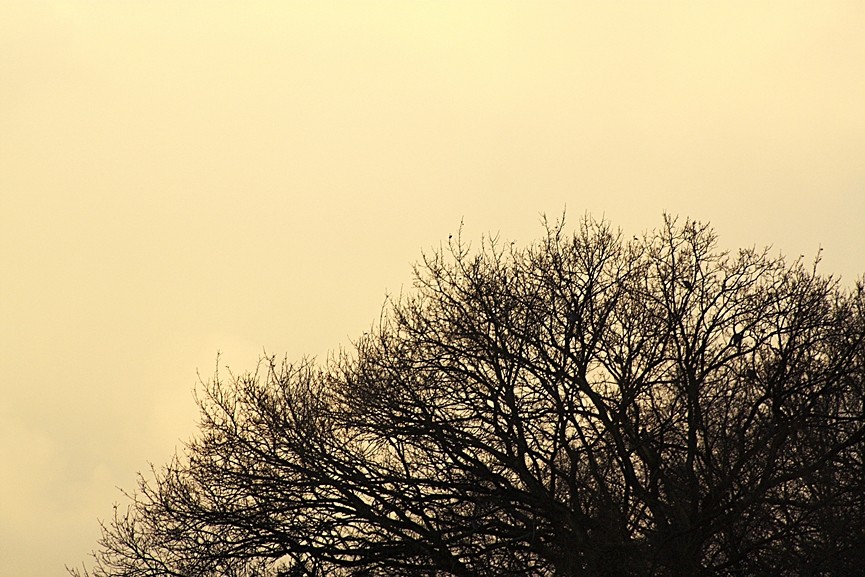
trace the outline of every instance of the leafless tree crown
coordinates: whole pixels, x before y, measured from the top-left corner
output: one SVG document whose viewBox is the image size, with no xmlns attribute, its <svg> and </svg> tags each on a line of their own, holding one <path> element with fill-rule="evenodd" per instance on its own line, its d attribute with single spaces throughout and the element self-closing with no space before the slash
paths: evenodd
<svg viewBox="0 0 865 577">
<path fill-rule="evenodd" d="M 548 224 L 543 239 L 525 248 L 488 239 L 475 251 L 457 235 L 416 267 L 413 291 L 388 302 L 377 327 L 327 363 L 263 361 L 255 372 L 239 376 L 218 374 L 200 387 L 201 431 L 172 463 L 144 477 L 129 504 L 106 523 L 90 574 L 96 577 L 180 577 L 277 575 L 299 577 L 362 576 L 780 576 L 865 574 L 865 299 L 862 282 L 846 289 L 802 261 L 788 262 L 765 251 L 721 252 L 709 227 L 668 217 L 657 231 L 627 241 L 606 223 L 584 218 L 572 234 L 560 223 Z"/>
</svg>

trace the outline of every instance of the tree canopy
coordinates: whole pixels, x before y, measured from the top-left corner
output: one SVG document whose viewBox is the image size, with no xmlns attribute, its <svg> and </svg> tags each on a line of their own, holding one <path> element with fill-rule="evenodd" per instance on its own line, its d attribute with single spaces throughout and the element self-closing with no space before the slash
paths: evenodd
<svg viewBox="0 0 865 577">
<path fill-rule="evenodd" d="M 765 250 L 722 251 L 710 226 L 666 216 L 658 230 L 627 239 L 608 224 L 585 217 L 572 233 L 560 222 L 547 224 L 543 238 L 525 248 L 487 238 L 475 250 L 459 236 L 415 266 L 414 289 L 388 301 L 376 326 L 348 349 L 323 362 L 262 360 L 256 370 L 240 375 L 217 373 L 199 387 L 200 431 L 171 463 L 142 477 L 138 488 L 108 522 L 88 573 L 96 577 L 229 576 L 645 576 L 853 575 L 865 572 L 865 291 L 861 280 L 848 288 L 800 259 L 790 262 Z"/>
</svg>

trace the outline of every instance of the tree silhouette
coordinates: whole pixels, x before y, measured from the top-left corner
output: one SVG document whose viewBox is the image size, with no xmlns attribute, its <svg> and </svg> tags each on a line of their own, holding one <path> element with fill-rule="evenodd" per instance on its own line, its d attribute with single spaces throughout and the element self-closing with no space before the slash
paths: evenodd
<svg viewBox="0 0 865 577">
<path fill-rule="evenodd" d="M 90 575 L 97 576 L 478 576 L 646 576 L 851 575 L 865 572 L 865 296 L 862 282 L 848 290 L 799 261 L 789 263 L 756 250 L 719 251 L 711 228 L 667 217 L 659 230 L 626 242 L 606 223 L 584 218 L 574 234 L 566 234 L 562 223 L 548 224 L 543 239 L 523 249 L 488 239 L 474 252 L 459 235 L 416 267 L 413 292 L 389 301 L 376 328 L 328 363 L 262 361 L 255 372 L 238 376 L 217 374 L 200 389 L 201 431 L 175 461 L 143 478 L 129 505 L 106 524 Z"/>
</svg>

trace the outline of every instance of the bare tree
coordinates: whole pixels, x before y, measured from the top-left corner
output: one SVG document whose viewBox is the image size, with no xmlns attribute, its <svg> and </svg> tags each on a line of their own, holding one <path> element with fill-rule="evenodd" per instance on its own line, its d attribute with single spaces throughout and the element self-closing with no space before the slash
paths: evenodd
<svg viewBox="0 0 865 577">
<path fill-rule="evenodd" d="M 667 217 L 661 229 L 626 242 L 607 223 L 584 219 L 574 234 L 566 234 L 562 223 L 547 225 L 544 239 L 524 249 L 487 239 L 475 252 L 458 236 L 415 268 L 415 290 L 387 304 L 377 328 L 325 365 L 263 361 L 256 372 L 224 379 L 218 373 L 200 389 L 201 431 L 179 458 L 141 481 L 128 507 L 107 524 L 91 572 L 95 577 L 250 575 L 321 576 L 640 576 L 849 575 L 865 571 L 865 294 L 861 281 L 851 290 L 798 261 L 788 263 L 763 251 L 722 252 L 708 227 Z"/>
</svg>

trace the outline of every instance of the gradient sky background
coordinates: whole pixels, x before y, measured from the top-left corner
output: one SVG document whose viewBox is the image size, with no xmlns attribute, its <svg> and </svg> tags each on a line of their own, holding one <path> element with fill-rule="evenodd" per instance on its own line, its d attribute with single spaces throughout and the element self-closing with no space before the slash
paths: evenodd
<svg viewBox="0 0 865 577">
<path fill-rule="evenodd" d="M 373 324 L 387 293 L 411 286 L 411 263 L 447 239 L 463 218 L 469 239 L 490 231 L 523 243 L 541 235 L 539 213 L 605 216 L 629 235 L 660 225 L 663 210 L 713 223 L 724 248 L 770 245 L 792 257 L 824 250 L 822 269 L 852 283 L 865 269 L 865 2 L 674 3 L 570 2 L 233 2 L 1 0 L 0 5 L 0 576 L 47 577 L 85 560 L 100 534 L 98 525 L 150 461 L 161 465 L 194 430 L 196 370 L 212 375 L 218 350 L 237 373 L 254 367 L 260 353 L 324 356 Z"/>
</svg>

